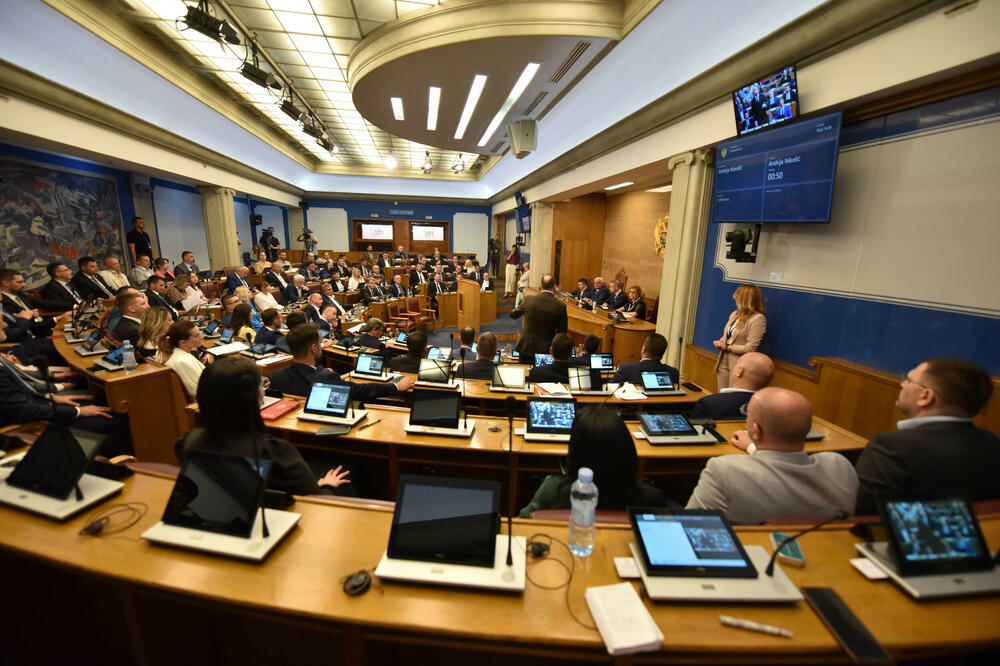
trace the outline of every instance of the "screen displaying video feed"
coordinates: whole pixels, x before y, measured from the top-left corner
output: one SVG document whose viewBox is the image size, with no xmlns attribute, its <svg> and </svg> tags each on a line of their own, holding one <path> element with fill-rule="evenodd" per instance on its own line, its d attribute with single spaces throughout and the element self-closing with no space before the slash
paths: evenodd
<svg viewBox="0 0 1000 666">
<path fill-rule="evenodd" d="M 547 432 L 570 433 L 575 416 L 575 401 L 536 400 L 528 400 L 528 430 L 535 432 Z"/>
<path fill-rule="evenodd" d="M 384 360 L 381 356 L 363 353 L 358 356 L 355 370 L 360 373 L 378 375 L 382 373 Z"/>
<path fill-rule="evenodd" d="M 733 92 L 734 109 L 738 133 L 742 135 L 770 127 L 794 118 L 799 115 L 796 71 L 794 66 L 789 66 L 749 84 Z"/>
<path fill-rule="evenodd" d="M 975 519 L 965 501 L 957 499 L 934 501 L 893 501 L 886 504 L 887 511 L 897 534 L 903 557 L 910 561 L 920 561 L 950 559 L 977 558 L 984 554 L 974 523 Z"/>
<path fill-rule="evenodd" d="M 320 383 L 315 383 L 312 387 L 306 403 L 306 411 L 315 412 L 339 416 L 343 416 L 347 410 L 350 393 L 350 386 L 345 386 Z"/>
</svg>

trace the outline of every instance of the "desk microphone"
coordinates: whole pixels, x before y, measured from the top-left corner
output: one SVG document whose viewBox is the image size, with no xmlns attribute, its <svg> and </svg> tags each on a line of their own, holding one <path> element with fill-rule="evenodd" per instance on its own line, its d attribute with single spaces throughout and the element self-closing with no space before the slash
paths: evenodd
<svg viewBox="0 0 1000 666">
<path fill-rule="evenodd" d="M 253 343 L 251 334 L 249 332 L 245 334 L 245 339 L 248 345 L 255 364 L 257 363 L 257 354 Z"/>
<path fill-rule="evenodd" d="M 842 510 L 837 512 L 831 517 L 825 519 L 808 528 L 786 538 L 779 542 L 771 557 L 765 570 L 766 576 L 773 576 L 773 572 L 777 555 L 785 545 L 798 539 L 805 534 L 815 530 L 827 524 L 837 520 L 843 520 L 847 518 L 848 513 Z"/>
<path fill-rule="evenodd" d="M 464 404 L 464 386 L 465 382 L 464 363 L 467 350 L 464 346 L 460 348 L 460 356 L 462 364 L 461 367 L 463 371 L 463 375 L 461 389 L 461 396 L 463 406 Z M 463 431 L 467 426 L 467 406 L 464 415 Z M 457 382 L 457 369 L 456 367 L 455 376 Z"/>
<path fill-rule="evenodd" d="M 73 436 L 65 426 L 59 426 L 55 424 L 56 410 L 56 404 L 54 400 L 55 387 L 52 384 L 49 369 L 49 360 L 47 356 L 41 355 L 32 358 L 32 363 L 37 369 L 45 383 L 45 389 L 48 394 L 48 398 L 51 402 L 53 412 L 52 423 L 47 426 L 46 430 L 53 429 L 58 429 L 58 432 L 61 437 L 68 440 L 74 440 Z M 78 502 L 83 501 L 84 497 L 79 485 L 79 480 L 74 485 L 75 497 Z M 73 447 L 69 447 L 65 450 L 71 450 Z"/>
<path fill-rule="evenodd" d="M 349 394 L 348 399 L 350 407 L 350 418 L 354 419 L 354 413 L 353 386 L 352 377 L 353 371 L 349 371 L 348 374 Z M 342 341 L 348 357 L 348 363 L 350 360 L 350 350 L 352 343 L 351 337 L 345 337 Z"/>
<path fill-rule="evenodd" d="M 508 567 L 513 565 L 512 554 L 512 521 L 513 505 L 515 500 L 516 488 L 516 480 L 513 480 L 512 455 L 513 425 L 513 420 L 517 405 L 517 399 L 513 396 L 508 396 L 505 402 L 506 412 L 508 419 L 508 463 L 509 467 L 508 481 L 511 486 L 509 489 L 508 512 L 507 527 L 508 525 L 508 547 L 506 563 Z"/>
</svg>

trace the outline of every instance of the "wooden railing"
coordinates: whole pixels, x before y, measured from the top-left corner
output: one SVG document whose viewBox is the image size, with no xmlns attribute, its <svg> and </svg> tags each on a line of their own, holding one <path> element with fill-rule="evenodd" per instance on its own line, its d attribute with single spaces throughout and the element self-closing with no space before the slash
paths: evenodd
<svg viewBox="0 0 1000 666">
<path fill-rule="evenodd" d="M 899 390 L 899 376 L 838 358 L 814 357 L 809 359 L 814 370 L 778 360 L 772 385 L 793 389 L 803 394 L 812 403 L 814 414 L 850 431 L 866 437 L 882 431 L 894 430 L 896 421 L 905 417 L 895 406 Z M 715 371 L 716 353 L 693 345 L 687 345 L 683 367 L 685 379 L 712 389 L 716 386 Z M 993 395 L 987 406 L 975 420 L 976 424 L 995 433 L 1000 433 L 1000 377 L 993 377 Z"/>
</svg>

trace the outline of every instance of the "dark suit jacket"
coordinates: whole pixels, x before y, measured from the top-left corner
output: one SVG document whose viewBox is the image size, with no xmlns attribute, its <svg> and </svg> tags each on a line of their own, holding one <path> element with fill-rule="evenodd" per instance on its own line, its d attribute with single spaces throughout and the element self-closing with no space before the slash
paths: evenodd
<svg viewBox="0 0 1000 666">
<path fill-rule="evenodd" d="M 432 279 L 428 285 L 428 295 L 432 300 L 436 300 L 436 296 L 440 293 L 447 293 L 450 291 L 447 284 L 443 281 L 437 284 Z"/>
<path fill-rule="evenodd" d="M 107 298 L 114 297 L 115 293 L 115 289 L 107 285 L 99 275 L 93 276 L 107 291 L 107 293 L 101 292 L 89 278 L 79 270 L 70 281 L 81 295 L 85 298 L 92 295 L 102 298 Z"/>
<path fill-rule="evenodd" d="M 283 272 L 282 277 L 285 281 L 287 285 L 283 286 L 273 271 L 269 270 L 265 272 L 265 279 L 267 283 L 283 291 L 285 287 L 292 284 L 292 280 L 287 277 Z"/>
<path fill-rule="evenodd" d="M 189 270 L 186 265 L 182 262 L 175 266 L 174 271 L 174 275 L 177 276 L 188 273 L 199 273 L 201 272 L 197 264 L 192 264 L 192 268 Z"/>
<path fill-rule="evenodd" d="M 610 292 L 606 285 L 599 288 L 600 289 L 592 287 L 586 293 L 585 297 L 593 300 L 595 307 L 600 305 L 609 298 Z"/>
<path fill-rule="evenodd" d="M 675 386 L 679 383 L 679 371 L 671 366 L 664 364 L 657 360 L 649 359 L 644 359 L 640 361 L 622 364 L 611 381 L 615 383 L 629 382 L 635 385 L 641 386 L 641 371 L 664 371 L 669 373 L 671 380 Z"/>
<path fill-rule="evenodd" d="M 345 307 L 335 298 L 323 295 L 323 302 L 324 304 L 333 306 L 337 311 L 339 316 L 343 316 L 347 311 Z"/>
<path fill-rule="evenodd" d="M 172 318 L 176 321 L 178 317 L 178 312 L 175 306 L 169 301 L 164 294 L 160 294 L 149 289 L 144 292 L 147 297 L 148 302 L 150 307 L 163 307 L 170 311 Z"/>
<path fill-rule="evenodd" d="M 301 296 L 294 284 L 289 284 L 287 288 L 283 290 L 282 295 L 285 303 L 293 303 L 308 297 L 310 293 L 309 289 L 303 286 Z"/>
<path fill-rule="evenodd" d="M 232 294 L 238 287 L 243 286 L 250 288 L 249 283 L 245 280 L 241 279 L 236 273 L 230 273 L 225 284 L 225 290 Z"/>
<path fill-rule="evenodd" d="M 51 280 L 43 286 L 42 295 L 45 299 L 54 303 L 59 303 L 62 309 L 68 310 L 74 307 L 78 303 L 71 293 L 66 287 L 55 280 Z M 84 295 L 77 289 L 77 292 L 83 300 Z M 76 289 L 75 285 L 72 286 Z"/>
<path fill-rule="evenodd" d="M 115 338 L 124 343 L 125 339 L 129 341 L 135 346 L 139 336 L 139 324 L 129 319 L 122 317 L 114 328 L 112 332 Z"/>
<path fill-rule="evenodd" d="M 1000 497 L 1000 438 L 990 432 L 976 427 L 970 422 L 933 422 L 910 429 L 879 433 L 870 440 L 857 461 L 856 468 L 860 483 L 855 514 L 876 514 L 876 494 L 945 494 L 956 491 L 965 494 L 973 501 Z"/>
<path fill-rule="evenodd" d="M 276 345 L 279 340 L 284 338 L 284 336 L 281 332 L 265 327 L 261 327 L 256 333 L 254 340 L 255 344 L 269 344 Z"/>
<path fill-rule="evenodd" d="M 523 331 L 516 347 L 521 358 L 533 358 L 534 353 L 547 353 L 553 337 L 559 332 L 565 332 L 568 328 L 568 318 L 565 304 L 558 300 L 551 292 L 544 291 L 525 298 L 520 309 L 510 313 L 513 318 L 524 317 Z"/>
<path fill-rule="evenodd" d="M 335 292 L 344 292 L 348 291 L 347 286 L 343 282 L 343 281 L 335 277 L 329 281 Z"/>
<path fill-rule="evenodd" d="M 418 272 L 417 270 L 411 270 L 409 273 L 409 281 L 411 288 L 416 289 L 417 285 L 420 284 Z M 425 282 L 430 281 L 430 279 L 425 272 L 424 275 Z"/>
<path fill-rule="evenodd" d="M 395 252 L 392 258 L 397 259 L 407 260 L 411 259 L 409 254 L 405 252 L 401 253 L 399 252 Z"/>
<path fill-rule="evenodd" d="M 492 360 L 488 359 L 478 359 L 460 364 L 456 372 L 456 377 L 461 378 L 485 380 L 491 380 L 493 375 L 494 364 Z"/>
<path fill-rule="evenodd" d="M 373 336 L 369 333 L 365 332 L 358 336 L 355 341 L 355 346 L 376 349 L 381 353 L 388 363 L 389 355 L 385 345 L 378 339 Z"/>
<path fill-rule="evenodd" d="M 309 304 L 302 308 L 302 312 L 306 315 L 307 319 L 310 323 L 314 323 L 318 324 L 318 322 L 323 321 L 325 323 L 317 309 L 310 304 Z"/>
<path fill-rule="evenodd" d="M 569 360 L 569 366 L 583 367 L 590 368 L 590 353 L 585 353 L 578 356 L 572 357 Z"/>
<path fill-rule="evenodd" d="M 345 277 L 349 277 L 351 272 L 351 267 L 345 263 L 344 267 L 339 265 L 340 264 L 335 264 L 331 267 L 328 268 L 328 270 L 332 276 Z"/>
<path fill-rule="evenodd" d="M 534 366 L 529 373 L 526 380 L 531 383 L 544 382 L 556 382 L 566 384 L 568 381 L 568 373 L 569 363 L 566 361 L 554 361 L 551 365 L 541 366 Z"/>
<path fill-rule="evenodd" d="M 389 363 L 389 368 L 395 372 L 410 373 L 415 374 L 419 372 L 420 362 L 423 356 L 407 353 L 393 358 Z"/>
<path fill-rule="evenodd" d="M 752 391 L 736 391 L 722 392 L 702 397 L 695 404 L 692 410 L 691 418 L 708 419 L 717 419 L 746 420 L 745 406 L 753 395 Z"/>
<path fill-rule="evenodd" d="M 349 385 L 339 375 L 326 368 L 318 368 L 298 363 L 293 363 L 289 366 L 277 371 L 271 375 L 271 388 L 288 394 L 308 396 L 314 382 L 320 382 L 338 385 Z M 393 383 L 373 383 L 352 383 L 351 398 L 363 402 L 379 398 L 399 394 Z"/>
<path fill-rule="evenodd" d="M 609 290 L 608 298 L 605 301 L 608 310 L 616 310 L 620 307 L 624 307 L 628 300 L 623 291 L 619 291 L 612 295 Z"/>
<path fill-rule="evenodd" d="M 394 284 L 390 284 L 386 291 L 388 297 L 393 298 L 399 298 L 406 297 L 406 287 L 402 285 L 398 285 L 398 286 Z"/>
<path fill-rule="evenodd" d="M 76 409 L 68 405 L 54 405 L 44 398 L 32 393 L 18 381 L 11 370 L 0 364 L 0 395 L 5 396 L 0 402 L 0 426 L 37 421 L 50 421 L 63 425 L 70 425 L 76 420 Z"/>
<path fill-rule="evenodd" d="M 55 319 L 51 317 L 41 317 L 40 321 L 26 320 L 33 334 L 37 336 L 46 336 L 50 334 L 55 323 Z M 59 310 L 59 307 L 49 307 L 41 302 L 36 302 L 22 291 L 17 297 L 26 304 L 29 310 L 38 308 L 45 309 Z M 4 312 L 12 316 L 15 315 L 25 309 L 20 306 L 16 302 L 4 295 L 2 301 Z M 8 337 L 12 334 L 8 328 Z M 10 317 L 7 322 L 10 324 Z M 12 338 L 11 341 L 18 341 Z"/>
</svg>

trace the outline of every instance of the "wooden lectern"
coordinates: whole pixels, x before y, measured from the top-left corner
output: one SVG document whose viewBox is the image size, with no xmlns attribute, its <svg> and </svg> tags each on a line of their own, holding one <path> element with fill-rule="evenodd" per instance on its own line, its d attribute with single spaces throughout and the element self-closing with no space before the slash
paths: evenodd
<svg viewBox="0 0 1000 666">
<path fill-rule="evenodd" d="M 457 325 L 460 329 L 470 325 L 478 333 L 480 329 L 481 304 L 480 299 L 480 286 L 478 282 L 460 277 L 457 281 L 458 285 Z"/>
</svg>

